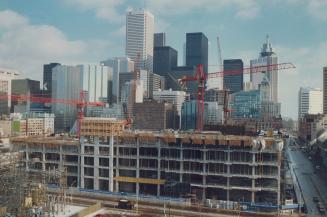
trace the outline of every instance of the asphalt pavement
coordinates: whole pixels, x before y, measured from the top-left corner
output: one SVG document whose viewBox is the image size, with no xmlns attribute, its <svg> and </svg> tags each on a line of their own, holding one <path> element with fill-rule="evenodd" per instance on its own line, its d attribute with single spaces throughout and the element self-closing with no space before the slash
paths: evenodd
<svg viewBox="0 0 327 217">
<path fill-rule="evenodd" d="M 313 196 L 319 197 L 320 201 L 325 205 L 325 208 L 327 208 L 327 181 L 322 174 L 324 172 L 319 170 L 315 171 L 311 161 L 308 158 L 308 156 L 302 152 L 298 145 L 295 146 L 287 147 L 287 149 L 289 161 L 296 177 L 301 193 L 302 193 L 299 199 L 300 203 L 305 203 L 307 207 L 308 212 L 307 216 L 314 217 L 327 216 L 327 214 L 320 214 L 317 208 L 317 204 L 313 200 Z"/>
</svg>

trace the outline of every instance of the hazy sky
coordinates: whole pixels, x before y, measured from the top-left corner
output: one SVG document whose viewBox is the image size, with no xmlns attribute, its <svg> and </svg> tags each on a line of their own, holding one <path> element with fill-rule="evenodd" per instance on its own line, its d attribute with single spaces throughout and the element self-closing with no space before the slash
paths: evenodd
<svg viewBox="0 0 327 217">
<path fill-rule="evenodd" d="M 19 70 L 22 76 L 42 80 L 42 64 L 50 62 L 59 62 L 65 64 L 96 63 L 109 57 L 123 56 L 125 52 L 125 14 L 127 10 L 145 7 L 155 15 L 155 27 L 157 32 L 167 32 L 167 44 L 178 50 L 180 63 L 182 63 L 182 50 L 186 32 L 204 32 L 209 40 L 209 64 L 218 65 L 216 36 L 219 34 L 223 58 L 242 58 L 245 65 L 249 65 L 249 60 L 257 57 L 266 35 L 269 34 L 274 49 L 278 56 L 280 62 L 291 62 L 298 67 L 294 70 L 281 71 L 279 78 L 279 98 L 282 103 L 282 114 L 286 116 L 297 117 L 297 93 L 300 86 L 322 87 L 322 67 L 327 65 L 327 0 L 204 0 L 198 1 L 188 0 L 41 0 L 0 0 L 0 68 L 10 68 Z"/>
</svg>

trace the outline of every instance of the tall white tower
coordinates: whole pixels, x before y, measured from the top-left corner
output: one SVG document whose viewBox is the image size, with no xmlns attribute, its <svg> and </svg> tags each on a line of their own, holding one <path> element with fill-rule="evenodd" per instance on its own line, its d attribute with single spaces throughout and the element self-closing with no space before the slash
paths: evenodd
<svg viewBox="0 0 327 217">
<path fill-rule="evenodd" d="M 274 69 L 270 70 L 269 70 L 261 72 L 250 72 L 250 78 L 252 85 L 254 89 L 258 89 L 259 85 L 263 80 L 265 76 L 270 85 L 270 95 L 271 99 L 270 100 L 274 102 L 278 102 L 278 70 Z M 269 36 L 267 34 L 266 41 L 265 43 L 264 43 L 262 48 L 258 59 L 252 60 L 250 62 L 250 67 L 253 68 L 253 67 L 268 66 L 268 68 L 273 65 L 278 64 L 278 58 L 274 52 L 273 51 L 272 46 L 269 40 Z"/>
<path fill-rule="evenodd" d="M 127 12 L 126 19 L 126 54 L 130 59 L 136 63 L 137 58 L 138 54 L 140 58 L 139 66 L 136 65 L 137 68 L 143 69 L 153 73 L 153 54 L 154 32 L 154 17 L 149 11 L 143 10 L 138 11 L 133 11 Z"/>
</svg>

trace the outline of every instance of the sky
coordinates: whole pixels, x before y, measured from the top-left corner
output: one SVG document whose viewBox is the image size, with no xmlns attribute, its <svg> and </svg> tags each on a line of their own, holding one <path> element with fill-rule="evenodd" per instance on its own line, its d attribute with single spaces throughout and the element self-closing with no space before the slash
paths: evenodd
<svg viewBox="0 0 327 217">
<path fill-rule="evenodd" d="M 117 56 L 125 56 L 125 12 L 134 9 L 145 8 L 154 14 L 156 32 L 166 32 L 167 44 L 179 52 L 179 64 L 182 65 L 183 47 L 186 32 L 202 32 L 209 38 L 209 65 L 219 65 L 216 37 L 220 37 L 221 53 L 223 59 L 236 58 L 242 58 L 245 66 L 249 66 L 249 61 L 258 57 L 262 45 L 265 41 L 265 36 L 269 34 L 273 49 L 279 58 L 279 62 L 292 62 L 297 68 L 279 72 L 279 100 L 282 104 L 282 116 L 297 118 L 298 96 L 298 91 L 301 86 L 322 88 L 322 68 L 327 65 L 327 0 L 203 0 L 199 1 L 185 0 L 31 0 L 27 1 L 17 0 L 0 0 L 0 68 L 7 68 L 18 70 L 23 78 L 42 80 L 43 63 L 58 62 L 65 64 L 98 63 L 102 60 Z M 217 67 L 211 67 L 210 71 L 215 71 Z"/>
</svg>

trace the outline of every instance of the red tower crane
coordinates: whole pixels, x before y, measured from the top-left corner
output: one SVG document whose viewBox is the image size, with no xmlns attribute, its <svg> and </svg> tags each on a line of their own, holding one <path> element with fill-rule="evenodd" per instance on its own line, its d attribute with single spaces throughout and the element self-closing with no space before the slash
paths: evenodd
<svg viewBox="0 0 327 217">
<path fill-rule="evenodd" d="M 182 86 L 185 86 L 185 83 L 191 81 L 198 81 L 197 104 L 197 118 L 196 116 L 197 123 L 196 123 L 198 132 L 203 130 L 204 101 L 205 85 L 207 78 L 215 78 L 226 75 L 237 75 L 251 73 L 262 73 L 277 70 L 283 70 L 292 69 L 296 67 L 291 63 L 280 63 L 278 64 L 274 64 L 262 66 L 248 67 L 244 68 L 240 70 L 227 70 L 219 72 L 210 73 L 206 75 L 203 70 L 203 65 L 201 64 L 198 65 L 194 76 L 185 76 L 178 80 Z M 224 105 L 224 113 L 230 112 L 229 106 Z"/>
<path fill-rule="evenodd" d="M 205 85 L 207 77 L 204 71 L 203 70 L 203 65 L 201 64 L 200 63 L 197 67 L 196 72 L 194 76 L 186 76 L 182 77 L 179 81 L 184 87 L 185 85 L 185 83 L 191 81 L 197 81 L 198 83 L 197 102 L 197 119 L 196 123 L 197 129 L 198 131 L 202 131 L 203 127 L 203 121 L 204 103 Z"/>
<path fill-rule="evenodd" d="M 105 103 L 101 102 L 88 102 L 86 99 L 86 91 L 80 91 L 80 99 L 71 99 L 51 98 L 43 97 L 27 95 L 11 95 L 1 94 L 0 96 L 0 100 L 8 100 L 9 98 L 13 101 L 20 101 L 18 102 L 28 101 L 36 103 L 59 103 L 64 104 L 73 105 L 77 107 L 77 136 L 80 137 L 80 133 L 81 121 L 84 117 L 84 108 L 87 107 L 101 107 L 105 106 Z"/>
</svg>

